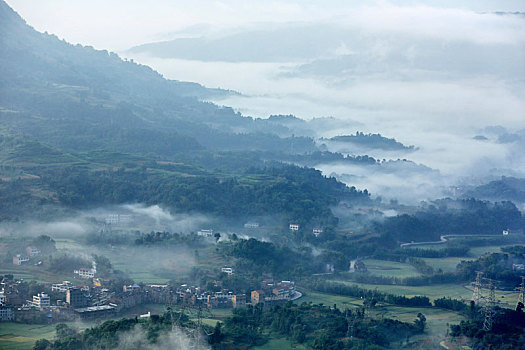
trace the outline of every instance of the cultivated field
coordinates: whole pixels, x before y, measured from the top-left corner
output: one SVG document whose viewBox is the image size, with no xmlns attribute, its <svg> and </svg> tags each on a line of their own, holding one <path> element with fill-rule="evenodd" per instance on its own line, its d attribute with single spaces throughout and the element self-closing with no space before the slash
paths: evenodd
<svg viewBox="0 0 525 350">
<path fill-rule="evenodd" d="M 56 333 L 55 329 L 56 325 L 54 324 L 49 325 L 31 324 L 26 324 L 10 322 L 2 322 L 0 325 L 0 349 L 8 349 L 19 350 L 31 349 L 36 341 L 43 338 L 48 339 L 53 339 Z M 94 325 L 94 323 L 74 322 L 65 322 L 70 326 L 82 330 Z"/>
<path fill-rule="evenodd" d="M 257 346 L 252 348 L 254 350 L 270 350 L 293 349 L 302 350 L 306 349 L 303 345 L 299 344 L 295 344 L 285 338 L 279 337 L 277 335 L 274 339 L 273 336 L 267 343 L 261 346 Z"/>
<path fill-rule="evenodd" d="M 422 275 L 412 266 L 410 264 L 397 262 L 380 260 L 372 259 L 365 259 L 364 262 L 369 272 L 373 275 L 384 276 L 388 277 L 401 278 L 414 277 Z"/>
</svg>

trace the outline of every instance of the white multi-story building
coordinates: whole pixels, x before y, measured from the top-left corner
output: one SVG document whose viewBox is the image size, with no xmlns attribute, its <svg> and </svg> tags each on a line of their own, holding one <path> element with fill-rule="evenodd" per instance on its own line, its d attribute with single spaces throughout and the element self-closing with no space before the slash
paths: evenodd
<svg viewBox="0 0 525 350">
<path fill-rule="evenodd" d="M 321 228 L 313 228 L 313 234 L 317 237 L 321 234 L 323 233 L 323 229 Z"/>
<path fill-rule="evenodd" d="M 299 225 L 297 224 L 290 224 L 289 227 L 290 230 L 293 231 L 298 231 L 299 229 Z"/>
<path fill-rule="evenodd" d="M 250 229 L 254 229 L 259 228 L 259 224 L 255 222 L 249 222 L 244 224 L 244 228 Z"/>
<path fill-rule="evenodd" d="M 94 278 L 96 272 L 94 269 L 90 268 L 80 268 L 79 270 L 75 270 L 74 273 L 79 275 L 79 277 L 84 278 Z"/>
<path fill-rule="evenodd" d="M 32 305 L 39 308 L 49 307 L 50 305 L 50 296 L 44 293 L 38 293 L 37 295 L 33 296 L 33 298 Z"/>
<path fill-rule="evenodd" d="M 202 229 L 197 232 L 197 235 L 205 237 L 212 237 L 213 235 L 213 230 L 211 229 Z"/>
<path fill-rule="evenodd" d="M 52 291 L 55 291 L 65 293 L 68 289 L 72 287 L 74 285 L 69 281 L 64 281 L 61 283 L 53 284 L 51 288 Z"/>
</svg>

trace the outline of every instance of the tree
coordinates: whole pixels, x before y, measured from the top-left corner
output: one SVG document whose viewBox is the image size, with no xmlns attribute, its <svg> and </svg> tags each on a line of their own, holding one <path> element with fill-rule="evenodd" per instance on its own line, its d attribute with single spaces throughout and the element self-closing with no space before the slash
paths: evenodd
<svg viewBox="0 0 525 350">
<path fill-rule="evenodd" d="M 221 323 L 219 322 L 217 322 L 213 332 L 209 337 L 209 342 L 211 345 L 220 343 L 224 337 L 224 336 L 221 332 Z"/>
<path fill-rule="evenodd" d="M 417 327 L 420 332 L 423 332 L 425 328 L 426 324 L 426 318 L 422 313 L 418 313 L 417 315 L 417 319 L 414 322 L 415 326 Z"/>
<path fill-rule="evenodd" d="M 51 343 L 46 339 L 40 339 L 36 341 L 33 347 L 33 350 L 46 350 Z"/>
<path fill-rule="evenodd" d="M 71 328 L 67 325 L 63 323 L 60 323 L 56 325 L 56 335 L 57 339 L 64 339 L 75 335 L 76 334 L 76 330 Z"/>
</svg>

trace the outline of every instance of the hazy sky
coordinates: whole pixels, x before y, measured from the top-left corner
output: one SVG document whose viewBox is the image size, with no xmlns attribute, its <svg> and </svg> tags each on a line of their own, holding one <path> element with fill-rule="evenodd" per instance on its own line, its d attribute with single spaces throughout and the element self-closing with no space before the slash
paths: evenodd
<svg viewBox="0 0 525 350">
<path fill-rule="evenodd" d="M 166 34 L 192 25 L 205 23 L 218 27 L 233 27 L 260 22 L 325 21 L 344 20 L 351 17 L 355 25 L 371 28 L 384 29 L 409 30 L 415 33 L 439 33 L 439 35 L 468 36 L 481 34 L 479 40 L 500 40 L 502 36 L 507 36 L 513 30 L 506 25 L 495 27 L 490 24 L 493 19 L 473 19 L 472 12 L 511 11 L 525 11 L 525 1 L 519 0 L 494 1 L 490 0 L 455 1 L 448 0 L 424 1 L 351 1 L 337 0 L 319 1 L 297 0 L 293 1 L 241 0 L 202 0 L 196 1 L 144 0 L 47 0 L 43 1 L 25 0 L 7 0 L 8 4 L 39 31 L 47 31 L 71 42 L 94 46 L 99 49 L 122 50 L 134 45 L 165 38 Z"/>
</svg>

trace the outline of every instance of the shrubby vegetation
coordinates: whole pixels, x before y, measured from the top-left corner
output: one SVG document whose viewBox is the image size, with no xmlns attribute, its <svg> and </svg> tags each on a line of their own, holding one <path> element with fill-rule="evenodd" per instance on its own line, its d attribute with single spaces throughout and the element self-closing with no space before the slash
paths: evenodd
<svg viewBox="0 0 525 350">
<path fill-rule="evenodd" d="M 139 237 L 134 240 L 134 245 L 152 245 L 157 243 L 164 244 L 187 244 L 188 246 L 195 247 L 203 246 L 204 244 L 205 238 L 197 235 L 193 233 L 187 234 L 178 233 L 162 232 L 153 232 L 148 233 L 139 233 Z"/>
<path fill-rule="evenodd" d="M 237 269 L 251 275 L 261 275 L 262 272 L 270 272 L 278 276 L 298 277 L 317 272 L 321 269 L 321 264 L 312 259 L 312 255 L 310 250 L 297 251 L 285 246 L 277 246 L 275 243 L 263 242 L 252 238 L 247 240 L 240 240 L 234 244 L 223 248 L 226 254 L 238 259 L 235 264 Z"/>
<path fill-rule="evenodd" d="M 304 344 L 313 349 L 381 349 L 394 342 L 401 342 L 413 335 L 424 332 L 426 321 L 425 315 L 419 313 L 412 324 L 389 319 L 372 319 L 365 317 L 364 310 L 341 310 L 320 305 L 305 304 L 295 305 L 290 302 L 282 306 L 277 306 L 264 313 L 260 304 L 254 307 L 238 308 L 233 310 L 231 316 L 227 317 L 222 324 L 218 323 L 214 328 L 193 322 L 185 314 L 169 311 L 162 315 L 154 315 L 146 319 L 124 319 L 108 321 L 81 332 L 64 324 L 57 324 L 56 329 L 56 338 L 53 342 L 41 338 L 34 346 L 32 350 L 88 349 L 114 349 L 122 346 L 125 334 L 144 334 L 144 337 L 135 337 L 134 346 L 139 347 L 159 343 L 176 326 L 184 332 L 191 329 L 194 334 L 204 330 L 208 335 L 206 341 L 214 349 L 246 348 L 266 343 L 269 337 L 268 332 L 275 332 L 285 336 L 294 342 Z M 190 332 L 186 332 L 186 337 L 190 338 Z"/>
<path fill-rule="evenodd" d="M 455 299 L 452 299 L 448 297 L 441 297 L 443 298 L 435 299 L 434 302 L 434 306 L 437 307 L 450 310 L 461 312 L 467 310 L 468 306 L 463 302 L 459 300 Z"/>
<path fill-rule="evenodd" d="M 456 257 L 463 257 L 468 255 L 470 248 L 466 245 L 461 244 L 456 246 L 450 244 L 442 249 L 431 249 L 411 248 L 395 250 L 387 253 L 395 256 L 399 254 L 400 255 L 416 257 L 423 258 L 433 258 Z"/>
<path fill-rule="evenodd" d="M 477 349 L 522 349 L 525 342 L 525 314 L 522 310 L 518 311 L 506 309 L 496 309 L 496 313 L 492 327 L 489 331 L 483 330 L 484 314 L 479 312 L 471 312 L 468 320 L 461 321 L 459 325 L 450 325 L 451 337 L 459 337 L 463 336 L 471 339 L 471 347 Z"/>
<path fill-rule="evenodd" d="M 185 329 L 195 327 L 195 323 L 189 320 L 188 316 L 175 312 L 168 312 L 162 315 L 153 315 L 148 319 L 128 318 L 106 321 L 100 325 L 85 330 L 81 332 L 64 324 L 57 324 L 56 329 L 56 339 L 51 342 L 44 339 L 37 341 L 32 350 L 105 349 L 113 349 L 119 347 L 123 335 L 129 331 L 146 333 L 144 339 L 137 337 L 135 345 L 138 348 L 156 343 L 163 334 L 172 330 L 173 325 Z"/>
<path fill-rule="evenodd" d="M 486 277 L 497 280 L 505 286 L 511 287 L 513 288 L 521 283 L 521 276 L 523 272 L 513 269 L 512 265 L 515 263 L 525 263 L 525 257 L 523 254 L 523 246 L 517 246 L 510 248 L 506 248 L 505 253 L 493 253 L 473 261 L 462 261 L 457 268 L 457 274 L 465 280 L 473 280 L 476 275 L 476 271 L 480 271 L 484 273 L 484 277 Z"/>
</svg>

